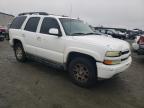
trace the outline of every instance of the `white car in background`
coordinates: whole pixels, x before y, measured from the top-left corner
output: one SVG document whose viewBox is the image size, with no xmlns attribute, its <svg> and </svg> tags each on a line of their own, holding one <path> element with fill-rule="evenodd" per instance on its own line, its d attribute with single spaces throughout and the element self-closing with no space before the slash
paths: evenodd
<svg viewBox="0 0 144 108">
<path fill-rule="evenodd" d="M 140 36 L 137 36 L 136 39 L 135 39 L 133 44 L 132 45 L 134 51 L 141 55 L 143 55 L 144 53 L 144 35 Z"/>
<path fill-rule="evenodd" d="M 140 48 L 139 47 L 138 41 L 140 37 L 141 36 L 137 36 L 132 44 L 133 50 L 136 51 Z"/>
</svg>

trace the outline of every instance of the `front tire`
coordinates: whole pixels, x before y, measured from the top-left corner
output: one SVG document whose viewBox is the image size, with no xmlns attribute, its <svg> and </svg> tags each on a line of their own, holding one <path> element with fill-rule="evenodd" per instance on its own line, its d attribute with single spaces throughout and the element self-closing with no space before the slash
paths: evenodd
<svg viewBox="0 0 144 108">
<path fill-rule="evenodd" d="M 70 62 L 70 63 L 68 67 L 69 74 L 73 83 L 82 87 L 91 87 L 96 83 L 97 77 L 97 71 L 95 61 L 91 60 L 87 58 L 82 57 L 78 57 L 76 58 Z"/>
<path fill-rule="evenodd" d="M 19 42 L 15 44 L 14 47 L 15 56 L 17 60 L 17 61 L 21 62 L 25 62 L 26 60 L 26 55 L 23 48 L 22 44 Z"/>
</svg>

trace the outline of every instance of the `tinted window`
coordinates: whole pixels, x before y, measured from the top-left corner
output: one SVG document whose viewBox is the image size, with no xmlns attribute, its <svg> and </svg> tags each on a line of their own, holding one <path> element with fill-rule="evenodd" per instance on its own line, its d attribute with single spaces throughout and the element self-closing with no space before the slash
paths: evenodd
<svg viewBox="0 0 144 108">
<path fill-rule="evenodd" d="M 36 32 L 37 28 L 40 18 L 38 17 L 33 17 L 29 19 L 25 27 L 25 30 L 33 32 Z"/>
<path fill-rule="evenodd" d="M 26 16 L 19 16 L 21 17 L 17 17 L 15 18 L 10 26 L 10 28 L 16 29 L 20 29 L 22 25 L 26 18 Z"/>
<path fill-rule="evenodd" d="M 47 34 L 49 34 L 49 30 L 52 28 L 57 28 L 59 31 L 59 35 L 61 35 L 60 27 L 56 19 L 52 18 L 44 18 L 44 20 L 43 20 L 41 28 L 40 33 Z"/>
</svg>

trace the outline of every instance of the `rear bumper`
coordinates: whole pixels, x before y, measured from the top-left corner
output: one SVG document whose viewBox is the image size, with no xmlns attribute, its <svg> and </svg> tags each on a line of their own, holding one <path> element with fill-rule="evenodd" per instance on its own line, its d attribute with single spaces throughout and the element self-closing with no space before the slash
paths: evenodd
<svg viewBox="0 0 144 108">
<path fill-rule="evenodd" d="M 98 78 L 107 79 L 108 79 L 119 73 L 124 71 L 128 68 L 130 67 L 132 60 L 132 59 L 130 56 L 129 58 L 120 64 L 116 65 L 106 65 L 102 63 L 96 63 L 97 67 L 97 70 L 98 74 L 97 72 Z"/>
<path fill-rule="evenodd" d="M 144 50 L 144 45 L 139 45 L 139 48 Z"/>
</svg>

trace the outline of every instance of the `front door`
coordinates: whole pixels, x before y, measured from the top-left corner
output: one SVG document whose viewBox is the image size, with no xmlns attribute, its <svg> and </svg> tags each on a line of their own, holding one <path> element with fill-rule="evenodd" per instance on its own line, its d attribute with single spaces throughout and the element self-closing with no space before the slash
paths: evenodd
<svg viewBox="0 0 144 108">
<path fill-rule="evenodd" d="M 46 16 L 43 20 L 40 30 L 40 32 L 37 38 L 38 38 L 42 41 L 38 41 L 41 43 L 41 50 L 38 51 L 40 51 L 42 56 L 47 59 L 60 63 L 63 63 L 63 59 L 64 47 L 65 42 L 63 37 L 61 36 L 61 37 L 57 35 L 53 35 L 49 33 L 49 31 L 51 28 L 55 28 L 58 29 L 59 33 L 59 35 L 62 35 L 61 32 L 60 27 L 57 20 L 53 18 L 47 17 Z"/>
</svg>

